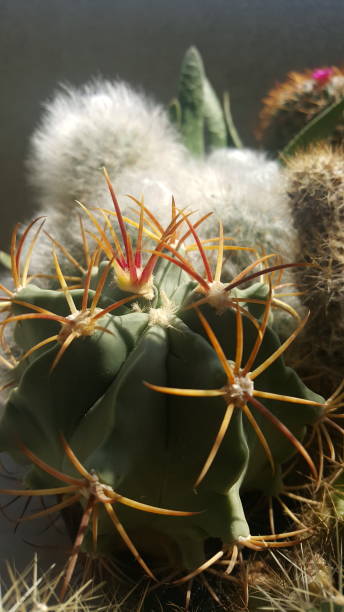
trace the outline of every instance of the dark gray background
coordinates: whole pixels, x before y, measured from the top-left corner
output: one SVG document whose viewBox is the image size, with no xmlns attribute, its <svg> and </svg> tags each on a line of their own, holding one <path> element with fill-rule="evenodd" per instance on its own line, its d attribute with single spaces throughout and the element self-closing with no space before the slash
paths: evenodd
<svg viewBox="0 0 344 612">
<path fill-rule="evenodd" d="M 112 78 L 116 76 L 141 86 L 162 102 L 167 102 L 175 92 L 180 62 L 185 49 L 191 44 L 197 45 L 203 55 L 208 73 L 218 92 L 230 88 L 234 115 L 246 144 L 254 144 L 252 135 L 260 103 L 260 99 L 269 88 L 289 70 L 343 63 L 343 42 L 344 0 L 38 0 L 0 0 L 1 116 L 0 160 L 1 166 L 0 197 L 1 207 L 0 248 L 7 248 L 10 229 L 16 220 L 28 218 L 34 205 L 25 184 L 24 160 L 27 154 L 29 137 L 41 114 L 41 102 L 51 95 L 59 81 L 81 84 L 97 73 Z"/>
</svg>

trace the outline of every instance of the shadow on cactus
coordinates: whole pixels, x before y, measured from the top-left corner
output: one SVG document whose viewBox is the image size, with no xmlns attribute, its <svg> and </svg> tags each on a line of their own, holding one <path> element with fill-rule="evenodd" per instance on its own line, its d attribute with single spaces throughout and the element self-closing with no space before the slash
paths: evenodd
<svg viewBox="0 0 344 612">
<path fill-rule="evenodd" d="M 244 492 L 261 491 L 268 499 L 284 492 L 282 468 L 298 452 L 311 476 L 317 479 L 317 467 L 302 442 L 305 432 L 329 410 L 323 399 L 308 389 L 283 359 L 283 354 L 305 324 L 296 314 L 296 329 L 283 344 L 269 326 L 272 310 L 282 306 L 274 293 L 284 269 L 298 264 L 283 264 L 275 254 L 259 256 L 233 279 L 220 280 L 224 253 L 237 248 L 224 235 L 220 224 L 219 235 L 203 243 L 197 231 L 207 215 L 193 223 L 191 212 L 177 209 L 173 201 L 171 220 L 165 230 L 139 200 L 134 218 L 123 217 L 110 181 L 106 176 L 115 211 L 83 208 L 88 225 L 82 225 L 85 265 L 76 262 L 77 276 L 65 276 L 56 249 L 71 263 L 67 249 L 52 239 L 52 259 L 55 271 L 49 275 L 52 289 L 41 288 L 29 274 L 30 257 L 44 222 L 28 242 L 37 220 L 26 229 L 18 243 L 15 231 L 11 249 L 14 290 L 4 288 L 2 327 L 3 364 L 11 371 L 13 389 L 8 397 L 0 427 L 0 448 L 28 466 L 23 490 L 2 490 L 2 494 L 30 496 L 59 495 L 59 502 L 24 519 L 31 519 L 75 505 L 82 513 L 60 593 L 65 596 L 80 550 L 93 557 L 118 558 L 127 547 L 147 575 L 154 581 L 191 585 L 193 578 L 215 564 L 228 575 L 237 564 L 244 546 L 255 550 L 297 544 L 308 532 L 307 527 L 268 534 L 255 533 L 254 519 L 248 523 L 242 501 Z M 11 324 L 18 356 L 14 357 L 6 339 Z M 213 273 L 211 256 L 215 254 L 215 269 Z M 209 542 L 217 543 L 209 554 Z"/>
</svg>

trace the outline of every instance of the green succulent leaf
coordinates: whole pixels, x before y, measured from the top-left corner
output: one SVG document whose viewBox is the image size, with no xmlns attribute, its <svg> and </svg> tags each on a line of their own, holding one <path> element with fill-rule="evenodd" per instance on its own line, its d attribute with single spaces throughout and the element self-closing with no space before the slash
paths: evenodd
<svg viewBox="0 0 344 612">
<path fill-rule="evenodd" d="M 226 125 L 228 133 L 228 146 L 233 146 L 237 148 L 242 148 L 243 144 L 240 137 L 234 122 L 232 114 L 230 100 L 230 96 L 229 92 L 225 92 L 223 98 L 224 118 L 225 116 Z"/>
<path fill-rule="evenodd" d="M 202 59 L 198 51 L 195 47 L 190 47 L 186 52 L 182 62 L 180 76 L 178 96 L 181 112 L 181 131 L 184 142 L 188 149 L 194 154 L 200 156 L 204 154 L 204 96 L 203 91 L 205 74 Z"/>
<path fill-rule="evenodd" d="M 204 121 L 206 145 L 207 150 L 211 151 L 219 148 L 223 148 L 227 146 L 227 133 L 226 124 L 223 111 L 219 100 L 214 89 L 208 79 L 205 76 L 203 83 L 204 109 Z"/>
<path fill-rule="evenodd" d="M 333 502 L 335 506 L 336 511 L 341 519 L 344 520 L 344 467 L 332 484 L 333 488 L 331 494 Z"/>
<path fill-rule="evenodd" d="M 327 138 L 335 129 L 338 123 L 342 118 L 344 110 L 344 98 L 326 108 L 309 122 L 285 147 L 280 154 L 281 161 L 282 160 L 294 154 L 299 148 L 305 148 L 314 142 Z"/>
</svg>

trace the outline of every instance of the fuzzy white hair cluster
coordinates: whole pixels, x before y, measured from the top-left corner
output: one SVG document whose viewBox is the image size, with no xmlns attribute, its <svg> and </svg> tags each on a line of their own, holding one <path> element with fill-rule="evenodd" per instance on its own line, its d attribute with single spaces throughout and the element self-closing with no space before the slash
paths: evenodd
<svg viewBox="0 0 344 612">
<path fill-rule="evenodd" d="M 113 207 L 102 173 L 103 166 L 107 169 L 124 212 L 133 203 L 124 195 L 128 193 L 138 198 L 144 197 L 145 203 L 164 225 L 169 219 L 171 198 L 173 193 L 178 207 L 204 212 L 212 210 L 216 214 L 204 229 L 208 235 L 217 235 L 217 217 L 222 219 L 226 234 L 232 236 L 237 244 L 261 247 L 279 252 L 292 258 L 295 235 L 290 219 L 286 199 L 283 175 L 277 163 L 266 159 L 264 154 L 248 150 L 225 149 L 216 151 L 202 160 L 192 158 L 181 142 L 177 133 L 171 125 L 163 108 L 122 82 L 111 83 L 97 80 L 79 89 L 63 88 L 46 107 L 41 123 L 32 138 L 30 158 L 28 164 L 30 179 L 39 199 L 40 213 L 48 216 L 47 228 L 76 253 L 80 246 L 77 199 L 87 206 Z M 36 252 L 32 267 L 36 271 L 46 265 L 47 250 L 51 251 L 51 244 L 46 240 Z"/>
</svg>

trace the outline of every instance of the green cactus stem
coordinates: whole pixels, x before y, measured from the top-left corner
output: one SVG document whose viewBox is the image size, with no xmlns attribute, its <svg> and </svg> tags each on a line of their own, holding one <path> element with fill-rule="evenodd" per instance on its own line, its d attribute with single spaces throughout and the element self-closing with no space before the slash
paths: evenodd
<svg viewBox="0 0 344 612">
<path fill-rule="evenodd" d="M 177 99 L 172 100 L 169 107 L 169 112 L 171 120 L 180 131 L 185 145 L 195 156 L 202 156 L 205 151 L 211 151 L 218 148 L 226 147 L 228 142 L 227 129 L 224 113 L 215 91 L 206 76 L 202 59 L 198 50 L 194 47 L 190 47 L 185 53 L 181 67 Z"/>
<path fill-rule="evenodd" d="M 6 294 L 2 336 L 13 326 L 16 350 L 19 355 L 11 371 L 13 388 L 8 397 L 0 427 L 0 449 L 29 466 L 23 489 L 14 493 L 20 496 L 60 495 L 60 502 L 27 518 L 35 518 L 65 508 L 79 506 L 81 518 L 60 594 L 65 596 L 80 549 L 90 554 L 115 558 L 126 546 L 151 580 L 166 580 L 172 571 L 178 584 L 187 582 L 217 562 L 227 559 L 228 572 L 234 567 L 242 546 L 259 550 L 298 542 L 305 529 L 266 535 L 255 533 L 255 522 L 248 518 L 243 502 L 243 492 L 259 491 L 269 498 L 283 491 L 283 465 L 298 452 L 306 468 L 317 479 L 317 467 L 302 441 L 307 430 L 323 416 L 327 406 L 322 398 L 307 388 L 293 370 L 285 365 L 283 354 L 307 322 L 299 319 L 295 331 L 282 344 L 269 324 L 272 309 L 280 307 L 273 294 L 274 274 L 296 264 L 284 264 L 272 254 L 255 259 L 233 279 L 221 280 L 224 252 L 230 248 L 220 226 L 219 235 L 203 243 L 197 232 L 207 215 L 193 223 L 191 213 L 179 210 L 173 201 L 171 220 L 164 230 L 144 205 L 137 201 L 138 218 L 124 219 L 109 179 L 106 175 L 115 210 L 92 211 L 81 205 L 92 225 L 93 246 L 86 249 L 88 265 L 76 288 L 65 277 L 57 253 L 58 245 L 53 242 L 52 257 L 55 268 L 50 289 L 42 289 L 29 274 L 30 252 L 22 261 L 21 254 L 34 221 L 17 244 L 16 235 L 12 241 L 12 269 L 16 288 Z M 204 545 L 210 540 L 219 542 L 216 550 L 209 556 Z M 190 252 L 198 254 L 198 264 L 191 263 Z M 35 246 L 41 225 L 28 246 Z M 216 254 L 215 271 L 210 256 Z"/>
</svg>

